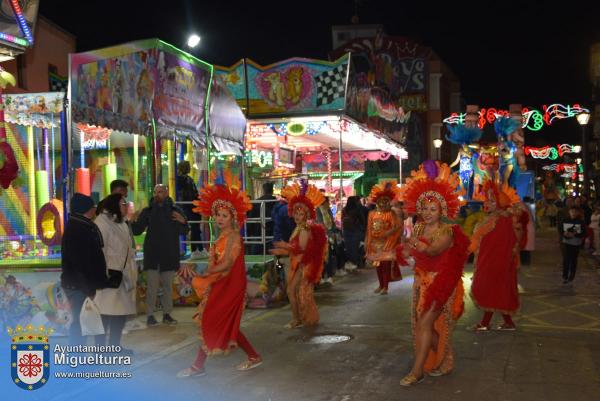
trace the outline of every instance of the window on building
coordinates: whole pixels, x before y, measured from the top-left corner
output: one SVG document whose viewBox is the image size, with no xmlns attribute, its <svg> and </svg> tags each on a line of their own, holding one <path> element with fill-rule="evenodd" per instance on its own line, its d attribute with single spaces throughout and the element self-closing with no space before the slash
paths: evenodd
<svg viewBox="0 0 600 401">
<path fill-rule="evenodd" d="M 48 71 L 49 73 L 58 75 L 58 69 L 55 65 L 49 64 L 48 65 Z"/>
<path fill-rule="evenodd" d="M 17 72 L 17 86 L 25 90 L 27 86 L 25 76 L 26 78 L 26 63 L 25 56 L 23 54 L 16 56 Z"/>
</svg>

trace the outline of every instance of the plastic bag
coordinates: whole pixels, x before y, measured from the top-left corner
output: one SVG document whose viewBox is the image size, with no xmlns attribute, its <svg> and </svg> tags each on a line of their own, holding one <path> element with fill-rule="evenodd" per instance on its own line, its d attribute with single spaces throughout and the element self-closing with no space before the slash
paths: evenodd
<svg viewBox="0 0 600 401">
<path fill-rule="evenodd" d="M 81 310 L 80 317 L 80 323 L 82 334 L 83 336 L 94 335 L 98 335 L 105 334 L 105 332 L 101 317 L 99 308 L 98 307 L 91 298 L 87 297 L 84 302 Z"/>
</svg>

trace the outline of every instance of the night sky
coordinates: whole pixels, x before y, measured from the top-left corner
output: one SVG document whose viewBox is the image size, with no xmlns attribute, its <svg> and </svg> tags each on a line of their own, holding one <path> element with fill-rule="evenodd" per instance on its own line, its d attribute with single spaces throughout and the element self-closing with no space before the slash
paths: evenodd
<svg viewBox="0 0 600 401">
<path fill-rule="evenodd" d="M 383 24 L 386 34 L 409 37 L 433 49 L 460 76 L 464 101 L 485 107 L 508 108 L 508 103 L 518 103 L 540 109 L 542 104 L 557 103 L 590 105 L 591 94 L 589 82 L 589 45 L 600 40 L 600 1 L 564 2 L 550 5 L 541 1 L 519 2 L 497 1 L 468 2 L 398 1 L 359 0 L 357 9 L 361 24 Z M 118 1 L 81 1 L 41 0 L 40 13 L 77 36 L 78 51 L 85 51 L 139 39 L 157 37 L 185 50 L 186 35 L 195 30 L 202 38 L 202 44 L 193 54 L 208 62 L 228 66 L 245 56 L 265 65 L 294 56 L 326 59 L 331 47 L 331 25 L 349 25 L 356 8 L 355 0 L 288 1 L 248 1 L 240 2 L 224 0 Z M 527 138 L 528 144 L 543 144 L 546 137 L 567 140 L 566 136 L 579 137 L 580 132 L 574 121 L 559 121 L 560 126 L 551 127 Z"/>
</svg>

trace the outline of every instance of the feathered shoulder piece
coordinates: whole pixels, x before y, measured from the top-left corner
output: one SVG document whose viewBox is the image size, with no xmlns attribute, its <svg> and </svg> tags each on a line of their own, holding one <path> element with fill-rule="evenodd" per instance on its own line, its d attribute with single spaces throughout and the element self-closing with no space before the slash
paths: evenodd
<svg viewBox="0 0 600 401">
<path fill-rule="evenodd" d="M 479 141 L 482 135 L 482 130 L 478 126 L 472 127 L 468 127 L 463 124 L 457 124 L 453 125 L 446 125 L 450 133 L 450 136 L 446 135 L 446 139 L 450 142 L 454 144 L 461 145 L 467 145 Z"/>
<path fill-rule="evenodd" d="M 505 139 L 517 129 L 519 128 L 520 124 L 518 121 L 510 117 L 502 116 L 498 116 L 494 122 L 494 128 L 497 135 Z"/>
<path fill-rule="evenodd" d="M 437 161 L 428 160 L 421 164 L 418 170 L 411 172 L 411 178 L 407 178 L 406 183 L 401 189 L 401 193 L 400 197 L 404 202 L 405 209 L 409 214 L 420 213 L 426 202 L 435 201 L 439 203 L 442 211 L 442 215 L 453 219 L 457 214 L 464 202 L 461 197 L 465 193 L 460 184 L 460 179 L 457 173 L 453 173 L 448 165 Z"/>
<path fill-rule="evenodd" d="M 314 185 L 308 184 L 306 180 L 302 179 L 301 178 L 300 183 L 295 182 L 285 187 L 281 190 L 281 196 L 288 201 L 288 212 L 289 216 L 292 216 L 296 206 L 301 205 L 306 206 L 310 213 L 312 219 L 316 218 L 315 209 L 321 205 L 325 200 L 324 196 Z"/>
<path fill-rule="evenodd" d="M 483 191 L 477 194 L 474 194 L 474 200 L 485 201 L 493 197 L 499 209 L 506 209 L 519 202 L 520 202 L 520 198 L 514 188 L 510 187 L 507 183 L 503 184 L 499 184 L 494 181 L 489 179 L 484 182 Z"/>
<path fill-rule="evenodd" d="M 207 217 L 216 215 L 218 209 L 224 208 L 230 211 L 240 226 L 245 221 L 247 212 L 252 209 L 249 197 L 246 193 L 239 188 L 239 180 L 235 180 L 232 176 L 230 172 L 226 171 L 220 182 L 200 188 L 199 193 L 198 200 L 192 201 L 195 207 L 193 211 Z"/>
<path fill-rule="evenodd" d="M 375 185 L 374 185 L 371 190 L 369 197 L 369 202 L 376 203 L 381 197 L 387 197 L 391 201 L 400 195 L 400 189 L 398 188 L 397 181 L 393 180 L 388 180 Z"/>
</svg>

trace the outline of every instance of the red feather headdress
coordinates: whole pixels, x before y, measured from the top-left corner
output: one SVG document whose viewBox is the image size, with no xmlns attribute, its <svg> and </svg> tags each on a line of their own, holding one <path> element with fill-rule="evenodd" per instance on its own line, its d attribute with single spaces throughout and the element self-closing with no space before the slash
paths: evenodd
<svg viewBox="0 0 600 401">
<path fill-rule="evenodd" d="M 207 217 L 216 215 L 218 209 L 225 208 L 231 212 L 239 226 L 244 223 L 248 211 L 252 209 L 252 205 L 247 194 L 239 189 L 239 183 L 235 182 L 230 173 L 225 172 L 225 183 L 228 185 L 215 184 L 200 188 L 198 199 L 192 202 L 196 206 L 193 211 Z"/>
<path fill-rule="evenodd" d="M 287 186 L 281 190 L 281 196 L 288 200 L 288 215 L 292 217 L 295 207 L 299 205 L 304 205 L 309 210 L 311 220 L 316 218 L 315 209 L 325 201 L 324 195 L 313 185 L 307 183 L 306 180 L 300 180 L 300 184 L 295 182 Z"/>
<path fill-rule="evenodd" d="M 411 172 L 411 178 L 407 178 L 406 183 L 400 190 L 401 194 L 400 197 L 404 202 L 404 207 L 408 214 L 420 213 L 424 205 L 428 202 L 433 200 L 438 202 L 441 207 L 442 215 L 451 218 L 455 218 L 461 206 L 466 202 L 461 200 L 460 196 L 464 195 L 464 190 L 460 190 L 460 179 L 457 173 L 452 173 L 447 164 L 438 162 L 427 161 L 420 165 L 419 170 Z"/>
<path fill-rule="evenodd" d="M 378 200 L 383 197 L 387 197 L 391 201 L 400 195 L 400 189 L 398 188 L 397 181 L 393 180 L 387 180 L 373 186 L 371 189 L 369 197 L 369 202 L 373 203 L 377 203 Z"/>
<path fill-rule="evenodd" d="M 493 197 L 499 209 L 506 209 L 519 202 L 520 202 L 520 198 L 516 192 L 516 190 L 507 184 L 499 184 L 492 180 L 486 180 L 483 186 L 483 192 L 474 195 L 474 200 L 485 201 Z"/>
</svg>

